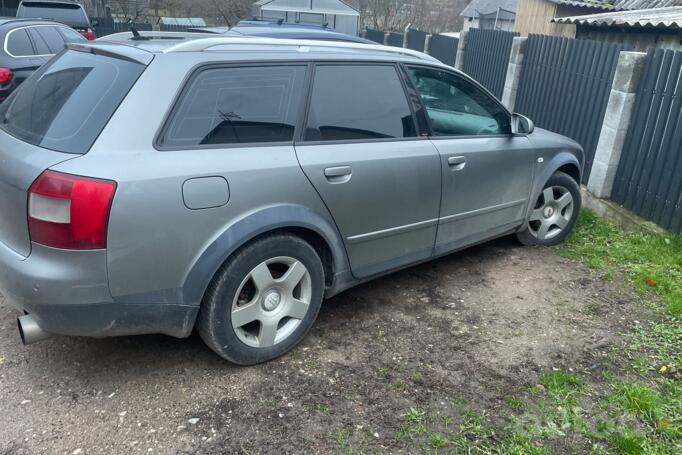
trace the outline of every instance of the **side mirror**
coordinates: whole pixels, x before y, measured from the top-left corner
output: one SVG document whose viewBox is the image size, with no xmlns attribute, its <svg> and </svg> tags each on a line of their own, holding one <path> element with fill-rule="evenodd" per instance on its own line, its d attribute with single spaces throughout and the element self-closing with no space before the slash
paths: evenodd
<svg viewBox="0 0 682 455">
<path fill-rule="evenodd" d="M 528 135 L 533 132 L 535 127 L 533 122 L 529 118 L 517 113 L 513 113 L 511 121 L 512 133 L 516 135 Z"/>
</svg>

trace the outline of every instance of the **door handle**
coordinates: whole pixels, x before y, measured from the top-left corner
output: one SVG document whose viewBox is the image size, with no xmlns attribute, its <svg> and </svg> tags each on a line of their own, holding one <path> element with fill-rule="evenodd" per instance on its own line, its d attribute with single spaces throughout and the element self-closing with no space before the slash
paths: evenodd
<svg viewBox="0 0 682 455">
<path fill-rule="evenodd" d="M 330 183 L 344 183 L 350 180 L 352 173 L 352 168 L 349 166 L 338 166 L 324 169 L 324 174 L 327 179 Z"/>
<path fill-rule="evenodd" d="M 454 171 L 458 171 L 464 169 L 464 168 L 466 164 L 466 158 L 463 156 L 452 156 L 448 158 L 448 164 L 450 168 Z"/>
</svg>

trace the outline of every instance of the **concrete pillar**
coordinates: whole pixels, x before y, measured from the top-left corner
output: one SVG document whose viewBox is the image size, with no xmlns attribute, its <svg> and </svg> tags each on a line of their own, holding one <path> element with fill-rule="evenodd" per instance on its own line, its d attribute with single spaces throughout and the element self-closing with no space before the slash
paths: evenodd
<svg viewBox="0 0 682 455">
<path fill-rule="evenodd" d="M 430 54 L 430 48 L 431 40 L 433 35 L 431 34 L 429 34 L 425 36 L 424 48 L 423 52 L 427 54 Z"/>
<path fill-rule="evenodd" d="M 526 47 L 527 39 L 526 37 L 515 37 L 512 44 L 503 93 L 501 101 L 510 111 L 514 111 L 523 62 Z"/>
<path fill-rule="evenodd" d="M 630 124 L 637 90 L 644 65 L 646 54 L 639 52 L 628 52 L 622 51 L 620 54 L 610 94 L 607 108 L 602 126 L 588 183 L 588 190 L 594 195 L 600 198 L 610 198 L 626 135 Z"/>
<path fill-rule="evenodd" d="M 468 36 L 468 31 L 461 31 L 458 42 L 456 57 L 455 65 L 455 69 L 463 71 L 466 47 Z"/>
<path fill-rule="evenodd" d="M 389 32 L 385 32 L 384 35 L 383 43 L 381 44 L 385 45 L 389 45 L 387 44 L 388 38 L 390 34 Z"/>
</svg>

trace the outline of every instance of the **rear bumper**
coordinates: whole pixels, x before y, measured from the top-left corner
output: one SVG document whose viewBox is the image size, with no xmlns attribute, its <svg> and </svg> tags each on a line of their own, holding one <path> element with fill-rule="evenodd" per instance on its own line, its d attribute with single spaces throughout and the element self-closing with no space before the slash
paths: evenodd
<svg viewBox="0 0 682 455">
<path fill-rule="evenodd" d="M 33 315 L 43 331 L 59 335 L 100 337 L 160 333 L 178 337 L 189 336 L 198 312 L 198 307 L 168 304 L 136 304 L 115 302 L 110 293 L 108 286 L 106 252 L 101 250 L 85 251 L 72 251 L 60 250 L 34 244 L 30 256 L 24 258 L 0 242 L 0 291 L 10 303 L 19 310 Z"/>
</svg>

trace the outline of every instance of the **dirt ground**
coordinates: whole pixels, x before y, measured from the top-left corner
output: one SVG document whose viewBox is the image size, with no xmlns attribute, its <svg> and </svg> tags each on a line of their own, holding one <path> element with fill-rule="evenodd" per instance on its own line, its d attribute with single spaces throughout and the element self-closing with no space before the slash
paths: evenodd
<svg viewBox="0 0 682 455">
<path fill-rule="evenodd" d="M 325 453 L 355 450 L 371 453 L 414 453 L 420 449 L 398 436 L 402 412 L 415 405 L 440 415 L 452 416 L 455 423 L 463 409 L 474 409 L 499 422 L 498 437 L 504 433 L 503 413 L 511 397 L 523 401 L 542 373 L 557 367 L 587 372 L 601 367 L 607 349 L 619 341 L 617 332 L 636 318 L 637 298 L 618 278 L 608 281 L 573 261 L 561 258 L 549 249 L 520 247 L 510 239 L 503 239 L 388 276 L 344 293 L 326 302 L 311 333 L 297 349 L 279 360 L 249 368 L 232 366 L 214 355 L 196 336 L 185 340 L 154 336 L 96 340 L 57 337 L 28 347 L 21 346 L 15 324 L 16 311 L 0 304 L 0 453 L 49 453 L 82 454 L 127 453 Z"/>
</svg>

